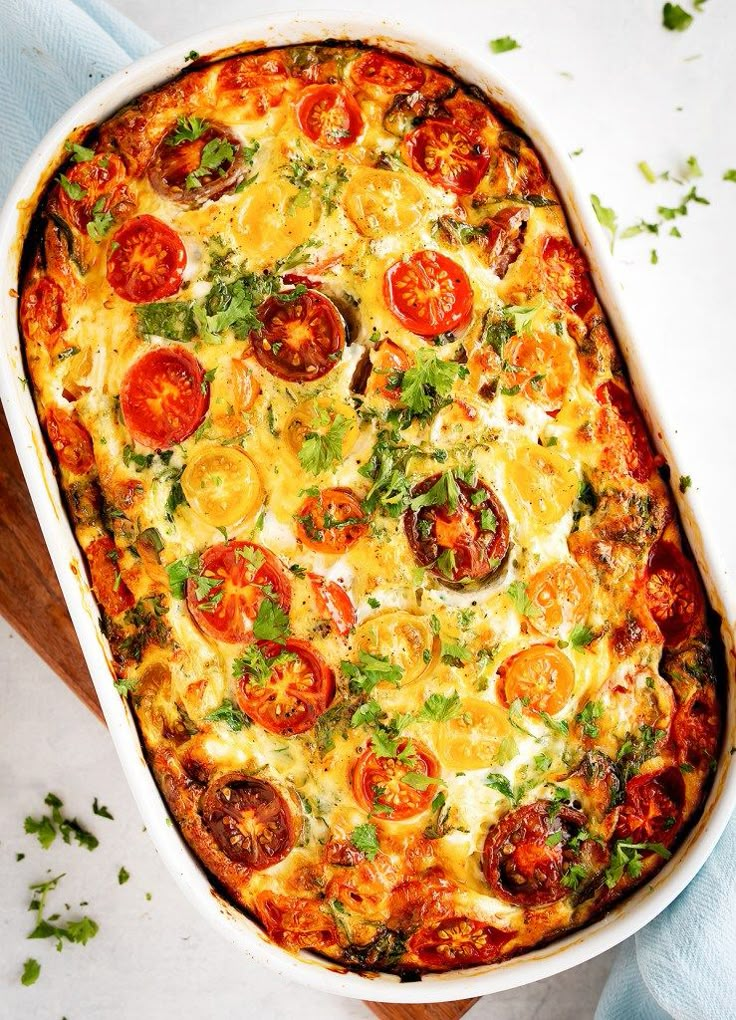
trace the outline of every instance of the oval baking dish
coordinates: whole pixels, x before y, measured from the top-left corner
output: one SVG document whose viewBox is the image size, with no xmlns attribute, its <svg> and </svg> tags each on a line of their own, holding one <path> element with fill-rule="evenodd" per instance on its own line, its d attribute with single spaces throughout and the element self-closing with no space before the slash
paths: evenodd
<svg viewBox="0 0 736 1020">
<path fill-rule="evenodd" d="M 578 241 L 589 257 L 598 291 L 636 384 L 637 367 L 626 324 L 609 280 L 607 261 L 585 202 L 577 194 L 563 164 L 522 102 L 488 70 L 436 43 L 382 22 L 378 24 L 351 17 L 322 15 L 315 18 L 289 16 L 255 21 L 195 38 L 140 61 L 91 92 L 49 134 L 24 171 L 4 211 L 0 231 L 3 250 L 11 253 L 4 270 L 7 284 L 0 311 L 4 327 L 4 357 L 0 363 L 3 402 L 37 511 L 120 758 L 153 838 L 183 888 L 200 909 L 236 943 L 277 970 L 328 991 L 367 998 L 401 1001 L 435 1001 L 481 994 L 536 979 L 580 962 L 626 937 L 668 904 L 701 864 L 725 823 L 733 799 L 734 776 L 724 755 L 704 811 L 667 866 L 627 900 L 615 904 L 605 917 L 584 929 L 499 964 L 405 980 L 381 972 L 346 972 L 337 964 L 304 951 L 294 958 L 271 943 L 259 927 L 212 888 L 207 876 L 173 827 L 143 758 L 137 729 L 126 704 L 120 701 L 110 682 L 110 650 L 99 632 L 96 606 L 66 517 L 30 399 L 18 381 L 23 372 L 17 333 L 17 296 L 20 250 L 38 196 L 58 165 L 63 142 L 84 126 L 105 121 L 120 105 L 162 83 L 181 69 L 182 53 L 192 50 L 221 57 L 267 46 L 354 39 L 441 66 L 479 87 L 513 124 L 529 135 L 546 161 Z M 701 552 L 700 559 L 713 604 L 727 616 L 729 608 L 714 582 Z M 733 711 L 729 700 L 726 733 L 731 731 Z M 700 553 L 699 537 L 691 527 L 690 539 Z M 154 448 L 161 443 L 147 434 L 144 444 Z M 215 176 L 202 190 L 223 186 Z M 239 172 L 230 146 L 231 173 Z M 649 415 L 650 430 L 659 435 Z"/>
</svg>

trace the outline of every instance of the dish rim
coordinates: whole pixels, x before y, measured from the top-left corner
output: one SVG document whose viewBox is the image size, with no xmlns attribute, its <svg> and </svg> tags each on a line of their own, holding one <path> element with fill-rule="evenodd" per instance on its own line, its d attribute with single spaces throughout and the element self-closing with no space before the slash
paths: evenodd
<svg viewBox="0 0 736 1020">
<path fill-rule="evenodd" d="M 423 976 L 419 981 L 401 982 L 395 975 L 352 972 L 312 954 L 292 955 L 272 942 L 252 919 L 222 897 L 170 818 L 168 810 L 147 764 L 132 711 L 111 683 L 110 656 L 99 628 L 97 607 L 45 446 L 25 372 L 17 322 L 18 267 L 26 230 L 41 189 L 57 167 L 63 142 L 81 127 L 100 123 L 129 101 L 185 71 L 184 53 L 218 54 L 336 39 L 359 40 L 448 66 L 463 79 L 482 88 L 507 117 L 530 137 L 549 169 L 576 240 L 589 259 L 598 294 L 629 371 L 636 398 L 667 461 L 671 463 L 670 444 L 662 410 L 655 417 L 612 262 L 586 197 L 570 172 L 569 161 L 523 93 L 497 72 L 490 58 L 482 59 L 456 40 L 444 41 L 424 31 L 418 32 L 390 16 L 367 16 L 357 12 L 323 10 L 259 15 L 195 34 L 135 61 L 94 88 L 55 123 L 26 163 L 0 212 L 0 249 L 7 256 L 0 267 L 0 396 L 35 509 L 120 762 L 146 826 L 170 873 L 195 908 L 233 944 L 278 974 L 324 992 L 377 1001 L 424 1003 L 468 998 L 517 987 L 553 975 L 595 957 L 636 932 L 669 905 L 703 866 L 726 824 L 736 802 L 736 757 L 727 753 L 736 733 L 734 702 L 734 637 L 726 623 L 722 627 L 729 677 L 723 744 L 716 776 L 699 818 L 674 856 L 651 880 L 593 923 L 534 950 L 491 966 Z M 691 513 L 674 490 L 686 534 L 693 549 L 712 605 L 725 622 L 736 615 L 736 593 L 729 592 L 714 535 L 702 536 Z"/>
</svg>

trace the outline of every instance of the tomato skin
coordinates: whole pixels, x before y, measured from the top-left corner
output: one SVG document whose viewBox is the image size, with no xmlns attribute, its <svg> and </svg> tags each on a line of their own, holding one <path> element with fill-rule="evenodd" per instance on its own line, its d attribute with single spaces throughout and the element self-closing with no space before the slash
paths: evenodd
<svg viewBox="0 0 736 1020">
<path fill-rule="evenodd" d="M 121 410 L 126 425 L 133 439 L 149 449 L 165 449 L 183 441 L 197 429 L 205 417 L 209 404 L 209 389 L 204 370 L 198 360 L 182 346 L 171 346 L 150 349 L 130 366 L 121 384 L 120 399 Z"/>
<path fill-rule="evenodd" d="M 350 73 L 356 87 L 374 89 L 379 92 L 396 93 L 410 93 L 419 90 L 424 82 L 426 73 L 422 67 L 404 60 L 375 51 L 362 54 L 352 65 Z"/>
<path fill-rule="evenodd" d="M 569 630 L 584 621 L 591 601 L 591 587 L 583 570 L 574 562 L 563 561 L 541 569 L 530 579 L 527 590 L 527 596 L 537 611 L 530 621 L 535 629 L 549 636 L 561 637 L 564 629 Z"/>
<path fill-rule="evenodd" d="M 94 452 L 91 438 L 75 410 L 71 412 L 52 406 L 47 412 L 46 425 L 48 436 L 61 465 L 72 473 L 80 475 L 88 473 L 94 463 Z"/>
<path fill-rule="evenodd" d="M 661 539 L 651 551 L 646 571 L 645 591 L 650 612 L 662 635 L 665 645 L 672 647 L 680 644 L 694 633 L 701 622 L 703 610 L 703 602 L 699 582 L 693 566 L 676 545 Z"/>
<path fill-rule="evenodd" d="M 420 960 L 422 967 L 434 971 L 442 971 L 491 963 L 498 959 L 504 947 L 514 936 L 515 932 L 504 930 L 479 920 L 463 916 L 453 916 L 421 929 L 411 937 L 408 947 Z"/>
<path fill-rule="evenodd" d="M 290 736 L 310 730 L 333 701 L 336 687 L 334 673 L 315 649 L 306 642 L 290 640 L 283 645 L 259 642 L 267 659 L 274 659 L 281 652 L 289 653 L 294 660 L 273 664 L 269 678 L 263 683 L 252 683 L 247 675 L 239 682 L 237 698 L 239 706 L 255 722 L 271 733 L 282 736 Z M 295 668 L 294 659 L 299 664 Z"/>
<path fill-rule="evenodd" d="M 674 765 L 657 772 L 636 776 L 627 782 L 625 799 L 621 808 L 616 833 L 616 838 L 638 843 L 661 843 L 667 848 L 674 842 L 681 824 L 685 797 L 684 780 L 679 768 Z"/>
<path fill-rule="evenodd" d="M 569 700 L 574 690 L 574 672 L 570 660 L 556 647 L 543 644 L 536 644 L 522 650 L 507 658 L 499 669 L 499 696 L 507 707 L 515 700 L 523 697 L 531 711 L 546 712 L 552 715 L 557 714 Z"/>
<path fill-rule="evenodd" d="M 612 408 L 625 430 L 628 438 L 626 460 L 630 475 L 637 481 L 644 482 L 648 480 L 654 468 L 655 463 L 645 426 L 629 392 L 610 380 L 596 389 L 596 398 L 599 404 Z"/>
<path fill-rule="evenodd" d="M 248 118 L 261 118 L 272 108 L 279 104 L 283 96 L 288 78 L 288 72 L 282 60 L 276 54 L 250 54 L 239 58 L 226 61 L 219 72 L 217 82 L 218 92 L 228 96 Z"/>
<path fill-rule="evenodd" d="M 444 119 L 428 119 L 405 138 L 405 150 L 411 167 L 435 185 L 459 195 L 470 195 L 476 190 L 487 170 L 491 158 L 479 143 L 474 141 L 456 122 Z"/>
<path fill-rule="evenodd" d="M 505 901 L 524 907 L 535 907 L 553 903 L 563 898 L 569 892 L 560 882 L 573 856 L 567 848 L 567 842 L 586 826 L 586 815 L 565 805 L 551 818 L 551 801 L 538 801 L 532 804 L 511 810 L 489 829 L 482 853 L 482 866 L 484 875 L 494 894 Z M 563 836 L 551 847 L 547 841 L 549 836 L 560 831 Z"/>
<path fill-rule="evenodd" d="M 346 591 L 339 583 L 327 579 L 315 573 L 309 573 L 308 577 L 312 587 L 319 612 L 324 617 L 330 620 L 331 625 L 338 635 L 345 636 L 354 628 L 357 619 L 355 607 Z"/>
<path fill-rule="evenodd" d="M 322 147 L 336 149 L 347 148 L 355 142 L 363 130 L 363 120 L 359 106 L 352 94 L 345 86 L 334 84 L 316 84 L 305 87 L 296 104 L 296 118 L 302 132 L 313 142 Z"/>
<path fill-rule="evenodd" d="M 415 334 L 426 338 L 463 329 L 471 320 L 473 308 L 473 291 L 466 272 L 450 258 L 434 250 L 424 249 L 397 261 L 387 271 L 384 278 L 384 297 L 389 308 L 403 326 Z"/>
<path fill-rule="evenodd" d="M 83 189 L 86 194 L 79 199 L 72 199 L 63 188 L 59 188 L 58 196 L 59 208 L 62 217 L 80 232 L 85 232 L 88 224 L 94 217 L 93 209 L 99 199 L 104 198 L 103 211 L 108 212 L 113 209 L 121 196 L 121 192 L 126 176 L 125 165 L 118 155 L 110 153 L 100 153 L 86 161 L 77 163 L 67 168 L 66 177 L 73 184 Z"/>
<path fill-rule="evenodd" d="M 60 337 L 67 327 L 64 298 L 62 288 L 52 279 L 45 275 L 37 278 L 23 289 L 20 307 L 20 323 L 27 340 L 43 344 L 52 353 L 59 342 Z"/>
<path fill-rule="evenodd" d="M 418 510 L 407 509 L 404 514 L 405 533 L 417 563 L 428 570 L 444 584 L 450 587 L 483 586 L 497 573 L 509 549 L 509 526 L 506 511 L 488 485 L 479 478 L 473 487 L 461 479 L 456 479 L 459 496 L 457 508 L 453 511 L 447 504 L 423 507 Z M 411 493 L 412 499 L 425 494 L 442 478 L 441 474 L 436 474 L 415 485 Z M 482 531 L 483 511 L 491 514 L 495 522 L 494 530 Z M 455 556 L 448 571 L 437 563 L 448 550 Z"/>
<path fill-rule="evenodd" d="M 358 541 L 366 531 L 368 520 L 362 509 L 360 502 L 352 490 L 345 488 L 331 488 L 322 490 L 318 496 L 310 496 L 301 506 L 296 516 L 297 524 L 297 536 L 304 545 L 318 552 L 340 554 Z M 326 520 L 333 520 L 336 524 L 325 524 Z"/>
<path fill-rule="evenodd" d="M 510 268 L 517 261 L 523 250 L 527 226 L 530 215 L 529 209 L 525 207 L 514 207 L 510 206 L 502 209 L 485 222 L 486 240 L 484 244 L 485 255 L 495 273 L 500 279 L 504 279 Z"/>
<path fill-rule="evenodd" d="M 261 366 L 277 377 L 290 381 L 312 381 L 329 373 L 339 361 L 346 342 L 345 325 L 341 315 L 332 301 L 316 290 L 310 289 L 293 300 L 283 301 L 277 296 L 270 297 L 260 307 L 257 313 L 263 327 L 250 335 L 256 357 Z"/>
<path fill-rule="evenodd" d="M 720 731 L 720 711 L 714 684 L 706 684 L 694 692 L 677 710 L 674 717 L 672 729 L 673 740 L 682 760 L 690 765 L 697 766 L 715 759 Z"/>
<path fill-rule="evenodd" d="M 317 900 L 280 895 L 265 891 L 258 894 L 256 901 L 257 913 L 269 936 L 276 942 L 292 952 L 305 948 L 324 951 L 338 942 L 337 933 L 333 922 L 321 908 L 320 904 Z"/>
<path fill-rule="evenodd" d="M 257 871 L 267 869 L 289 855 L 298 834 L 289 805 L 279 791 L 270 782 L 243 772 L 232 772 L 214 780 L 203 795 L 200 808 L 202 820 L 218 847 L 232 862 Z"/>
<path fill-rule="evenodd" d="M 88 563 L 94 590 L 98 600 L 107 615 L 113 617 L 130 609 L 135 603 L 134 596 L 122 579 L 117 562 L 117 552 L 115 544 L 109 536 L 104 536 L 94 540 L 86 550 L 85 555 Z"/>
<path fill-rule="evenodd" d="M 162 221 L 150 215 L 146 214 L 129 219 L 113 236 L 107 259 L 107 278 L 110 285 L 119 297 L 133 303 L 146 303 L 160 300 L 173 295 L 179 290 L 187 260 L 185 248 L 178 235 Z"/>
<path fill-rule="evenodd" d="M 505 389 L 513 389 L 518 386 L 527 398 L 543 407 L 550 414 L 557 413 L 561 407 L 573 378 L 574 370 L 572 355 L 565 340 L 553 333 L 539 332 L 518 335 L 504 345 L 504 369 L 500 380 Z"/>
<path fill-rule="evenodd" d="M 367 391 L 371 393 L 393 402 L 397 401 L 400 396 L 400 387 L 394 384 L 398 377 L 409 368 L 411 363 L 408 354 L 398 345 L 388 339 L 379 343 L 373 352 L 371 360 L 372 366 L 372 371 L 367 384 Z"/>
<path fill-rule="evenodd" d="M 558 295 L 561 301 L 572 311 L 584 319 L 596 302 L 587 262 L 577 247 L 566 237 L 547 236 L 542 243 L 542 257 L 544 268 L 553 289 Z"/>
<path fill-rule="evenodd" d="M 231 540 L 208 548 L 202 555 L 200 576 L 207 578 L 219 578 L 221 583 L 212 586 L 202 598 L 197 597 L 196 577 L 187 581 L 186 599 L 189 610 L 201 630 L 211 638 L 233 644 L 242 644 L 254 641 L 253 624 L 261 603 L 266 596 L 266 589 L 273 592 L 271 596 L 284 612 L 288 614 L 291 603 L 291 584 L 289 574 L 278 558 L 266 548 L 250 542 Z"/>
<path fill-rule="evenodd" d="M 207 201 L 216 201 L 233 190 L 245 174 L 241 143 L 236 134 L 223 125 L 207 120 L 205 129 L 196 140 L 184 140 L 172 145 L 174 126 L 163 136 L 156 149 L 147 168 L 148 177 L 154 189 L 163 197 L 192 208 L 199 207 Z M 188 186 L 189 175 L 199 170 L 204 149 L 209 143 L 218 141 L 229 144 L 233 151 L 231 159 L 223 161 L 218 169 L 204 173 L 193 179 L 197 182 L 195 187 Z"/>
<path fill-rule="evenodd" d="M 370 746 L 366 749 L 355 764 L 352 775 L 353 792 L 360 806 L 368 812 L 375 810 L 375 806 L 380 805 L 384 810 L 375 816 L 378 821 L 403 821 L 421 814 L 428 809 L 437 791 L 436 784 L 431 784 L 424 790 L 417 790 L 401 780 L 408 773 L 416 773 L 438 779 L 440 772 L 439 764 L 431 752 L 416 740 L 411 740 L 413 753 L 407 764 L 396 758 L 378 757 Z M 398 744 L 399 755 L 405 750 L 409 742 L 405 739 Z"/>
<path fill-rule="evenodd" d="M 449 916 L 453 908 L 453 902 L 457 887 L 449 881 L 440 867 L 436 866 L 405 879 L 393 888 L 391 899 L 391 919 L 398 927 L 415 929 L 423 925 L 434 924 Z"/>
</svg>

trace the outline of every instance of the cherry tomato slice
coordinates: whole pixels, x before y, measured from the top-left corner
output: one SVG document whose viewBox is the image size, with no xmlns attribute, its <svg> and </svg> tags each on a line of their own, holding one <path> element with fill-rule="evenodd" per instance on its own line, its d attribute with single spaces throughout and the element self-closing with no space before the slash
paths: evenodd
<svg viewBox="0 0 736 1020">
<path fill-rule="evenodd" d="M 408 354 L 398 345 L 387 339 L 378 344 L 371 356 L 372 371 L 367 383 L 367 392 L 391 401 L 397 401 L 400 396 L 400 387 L 399 383 L 400 375 L 410 367 L 411 362 Z"/>
<path fill-rule="evenodd" d="M 714 760 L 716 754 L 720 729 L 720 711 L 714 684 L 707 684 L 695 691 L 686 702 L 677 709 L 673 722 L 673 739 L 683 761 L 695 766 Z"/>
<path fill-rule="evenodd" d="M 29 342 L 42 344 L 52 353 L 56 347 L 62 334 L 67 328 L 63 290 L 54 280 L 47 276 L 39 276 L 24 288 L 20 308 L 20 321 L 24 335 Z"/>
<path fill-rule="evenodd" d="M 447 475 L 435 474 L 417 484 L 411 491 L 412 503 L 418 509 L 409 508 L 404 514 L 404 528 L 416 561 L 449 587 L 481 586 L 489 581 L 498 571 L 509 549 L 509 530 L 507 514 L 490 487 L 479 479 L 472 485 L 452 474 L 450 482 Z M 425 496 L 427 505 L 421 505 Z"/>
<path fill-rule="evenodd" d="M 389 308 L 403 326 L 418 336 L 432 337 L 442 333 L 455 332 L 468 325 L 473 312 L 473 292 L 467 274 L 456 262 L 438 252 L 426 248 L 394 263 L 387 271 L 384 278 L 384 297 Z"/>
<path fill-rule="evenodd" d="M 470 195 L 476 190 L 487 170 L 489 163 L 489 155 L 478 142 L 474 141 L 459 125 L 450 120 L 440 119 L 428 119 L 405 138 L 405 149 L 411 167 L 428 179 L 431 183 L 460 195 Z"/>
<path fill-rule="evenodd" d="M 94 455 L 91 437 L 79 418 L 75 409 L 71 412 L 52 406 L 47 413 L 46 426 L 48 436 L 61 465 L 72 473 L 80 475 L 85 474 L 94 465 Z"/>
<path fill-rule="evenodd" d="M 120 406 L 125 423 L 133 439 L 142 445 L 152 449 L 165 449 L 183 441 L 197 429 L 205 417 L 209 404 L 209 389 L 204 370 L 198 360 L 182 346 L 157 347 L 146 352 L 129 368 L 123 380 L 120 393 Z"/>
<path fill-rule="evenodd" d="M 282 645 L 263 643 L 259 645 L 271 670 L 266 679 L 246 673 L 239 683 L 237 697 L 239 706 L 255 722 L 271 733 L 286 736 L 303 733 L 312 728 L 331 703 L 335 694 L 335 681 L 333 671 L 316 651 L 307 642 L 288 641 Z"/>
<path fill-rule="evenodd" d="M 504 278 L 510 268 L 520 256 L 524 246 L 527 225 L 530 215 L 529 208 L 508 206 L 502 209 L 484 223 L 486 238 L 483 246 L 486 258 L 494 272 L 500 279 Z"/>
<path fill-rule="evenodd" d="M 321 491 L 319 495 L 309 497 L 302 505 L 296 517 L 297 523 L 297 536 L 306 546 L 318 552 L 340 554 L 353 545 L 366 533 L 368 520 L 357 497 L 349 488 L 329 488 Z"/>
<path fill-rule="evenodd" d="M 174 294 L 179 290 L 187 260 L 186 251 L 178 235 L 163 222 L 150 215 L 140 215 L 126 222 L 114 235 L 107 259 L 107 278 L 110 285 L 120 298 L 135 303 L 146 303 L 160 300 Z"/>
<path fill-rule="evenodd" d="M 559 411 L 561 407 L 574 376 L 573 356 L 568 342 L 554 333 L 540 332 L 522 334 L 514 337 L 504 345 L 504 369 L 501 376 L 501 385 L 508 390 L 521 391 L 528 399 L 541 406 L 550 413 Z"/>
<path fill-rule="evenodd" d="M 529 618 L 535 629 L 549 636 L 560 637 L 569 633 L 575 626 L 584 622 L 591 602 L 591 587 L 582 569 L 575 562 L 561 562 L 546 567 L 536 573 L 528 583 L 527 595 L 535 610 Z"/>
<path fill-rule="evenodd" d="M 535 907 L 552 903 L 563 898 L 570 891 L 561 883 L 569 864 L 580 859 L 567 844 L 586 827 L 586 815 L 565 805 L 557 812 L 552 812 L 550 801 L 538 801 L 532 804 L 511 810 L 496 824 L 489 829 L 482 852 L 482 866 L 484 875 L 494 894 L 503 900 L 524 907 Z"/>
<path fill-rule="evenodd" d="M 353 81 L 358 88 L 369 88 L 388 93 L 411 93 L 419 90 L 424 82 L 426 74 L 422 67 L 405 60 L 375 51 L 370 51 L 359 56 L 352 66 L 350 73 Z"/>
<path fill-rule="evenodd" d="M 703 609 L 701 589 L 693 565 L 673 543 L 661 540 L 652 550 L 647 567 L 645 587 L 648 606 L 667 646 L 676 646 L 692 635 L 701 622 Z"/>
<path fill-rule="evenodd" d="M 504 947 L 515 933 L 494 926 L 485 922 L 463 916 L 454 916 L 421 929 L 411 937 L 408 947 L 419 959 L 423 968 L 434 971 L 442 971 L 491 963 L 498 959 Z"/>
<path fill-rule="evenodd" d="M 360 757 L 353 768 L 352 781 L 354 794 L 361 807 L 368 812 L 375 812 L 377 820 L 402 821 L 414 817 L 428 809 L 437 791 L 436 783 L 431 783 L 424 789 L 418 789 L 403 780 L 407 773 L 437 779 L 440 772 L 439 765 L 433 754 L 416 740 L 401 740 L 398 745 L 398 757 L 380 757 L 369 747 Z"/>
<path fill-rule="evenodd" d="M 574 690 L 574 671 L 571 661 L 556 647 L 542 644 L 536 644 L 517 653 L 506 659 L 499 669 L 499 693 L 507 706 L 519 698 L 524 699 L 526 705 L 531 711 L 544 712 L 553 715 L 559 712 L 569 700 Z"/>
<path fill-rule="evenodd" d="M 359 106 L 352 94 L 345 86 L 336 84 L 317 84 L 306 87 L 296 103 L 296 117 L 300 128 L 311 141 L 323 147 L 337 149 L 349 147 L 356 141 L 363 129 L 363 120 Z"/>
<path fill-rule="evenodd" d="M 666 848 L 673 843 L 681 823 L 685 796 L 684 780 L 678 767 L 671 766 L 658 772 L 635 776 L 627 783 L 625 800 L 621 808 L 615 838 L 636 843 L 662 843 Z"/>
<path fill-rule="evenodd" d="M 542 243 L 542 256 L 544 271 L 551 288 L 557 295 L 560 301 L 579 316 L 584 318 L 592 308 L 595 301 L 595 296 L 586 260 L 577 247 L 566 237 L 547 236 Z"/>
<path fill-rule="evenodd" d="M 288 573 L 276 556 L 264 547 L 249 542 L 231 541 L 210 547 L 202 556 L 199 576 L 188 579 L 186 593 L 188 608 L 201 630 L 210 637 L 231 644 L 254 642 L 253 625 L 262 602 L 267 597 L 277 604 L 283 612 L 288 613 L 291 602 L 291 585 Z"/>
<path fill-rule="evenodd" d="M 626 447 L 625 459 L 631 477 L 640 482 L 648 480 L 654 467 L 654 459 L 645 426 L 629 392 L 609 380 L 596 389 L 596 398 L 599 404 L 612 408 L 621 426 L 622 437 Z"/>
<path fill-rule="evenodd" d="M 94 540 L 85 552 L 96 597 L 107 615 L 113 617 L 131 608 L 135 602 L 133 595 L 123 580 L 118 565 L 118 553 L 114 542 L 108 535 Z"/>
<path fill-rule="evenodd" d="M 287 856 L 294 844 L 296 836 L 294 820 L 286 800 L 270 782 L 242 772 L 231 772 L 212 782 L 202 797 L 200 809 L 202 820 L 218 847 L 232 862 L 257 870 L 267 869 Z"/>
<path fill-rule="evenodd" d="M 345 636 L 354 628 L 356 621 L 356 611 L 349 596 L 345 590 L 339 583 L 327 579 L 315 573 L 309 573 L 308 577 L 313 589 L 318 610 L 321 616 L 330 620 L 333 629 L 341 636 Z"/>
<path fill-rule="evenodd" d="M 340 359 L 346 340 L 345 324 L 334 303 L 316 290 L 308 290 L 292 300 L 282 300 L 277 296 L 270 297 L 259 308 L 258 317 L 263 326 L 250 335 L 257 360 L 264 368 L 277 377 L 291 381 L 311 381 L 322 377 L 332 370 Z"/>
<path fill-rule="evenodd" d="M 239 112 L 247 119 L 262 117 L 272 108 L 279 104 L 283 96 L 288 78 L 288 72 L 283 62 L 277 55 L 266 53 L 246 56 L 226 61 L 219 72 L 217 83 L 218 94 L 238 107 Z"/>
<path fill-rule="evenodd" d="M 391 918 L 401 928 L 408 928 L 414 930 L 425 924 L 435 924 L 451 915 L 457 887 L 449 881 L 440 867 L 435 866 L 402 881 L 393 889 L 391 897 Z"/>
<path fill-rule="evenodd" d="M 177 137 L 175 129 L 170 130 L 158 144 L 147 170 L 149 180 L 156 191 L 164 197 L 190 207 L 197 207 L 209 200 L 215 201 L 233 190 L 245 174 L 241 143 L 238 137 L 224 125 L 208 121 L 202 132 L 196 139 L 173 140 Z"/>
<path fill-rule="evenodd" d="M 280 945 L 292 952 L 305 948 L 320 951 L 324 951 L 338 942 L 334 922 L 329 918 L 318 900 L 280 895 L 265 891 L 258 894 L 256 901 L 256 909 L 262 923 L 271 938 Z"/>
<path fill-rule="evenodd" d="M 60 213 L 64 219 L 80 232 L 85 232 L 88 224 L 95 216 L 95 207 L 101 198 L 103 202 L 100 211 L 109 212 L 116 204 L 120 196 L 120 190 L 126 178 L 126 170 L 123 161 L 116 155 L 109 153 L 96 154 L 89 160 L 75 164 L 67 169 L 66 176 L 69 182 L 85 192 L 79 199 L 73 199 L 66 190 L 60 188 L 58 195 Z"/>
</svg>

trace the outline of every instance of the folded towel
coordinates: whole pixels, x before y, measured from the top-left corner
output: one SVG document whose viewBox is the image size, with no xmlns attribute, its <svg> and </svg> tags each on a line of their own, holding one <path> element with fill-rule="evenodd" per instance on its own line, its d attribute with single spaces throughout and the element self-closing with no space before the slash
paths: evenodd
<svg viewBox="0 0 736 1020">
<path fill-rule="evenodd" d="M 732 820 L 713 855 L 699 875 L 669 909 L 624 945 L 606 986 L 596 1013 L 596 1020 L 730 1020 L 736 1019 L 736 854 L 736 818 Z M 5 142 L 0 170 L 0 202 L 32 149 L 51 126 L 79 97 L 108 75 L 156 47 L 153 39 L 99 0 L 0 0 L 0 92 L 4 97 Z"/>
</svg>

